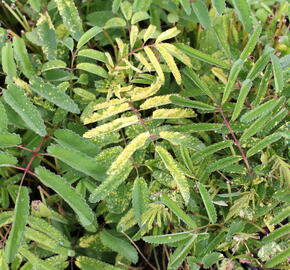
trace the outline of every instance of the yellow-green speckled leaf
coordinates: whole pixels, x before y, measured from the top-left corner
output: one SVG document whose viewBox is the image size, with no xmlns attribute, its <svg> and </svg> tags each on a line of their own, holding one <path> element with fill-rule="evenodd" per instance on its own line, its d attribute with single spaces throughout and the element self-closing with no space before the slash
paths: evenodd
<svg viewBox="0 0 290 270">
<path fill-rule="evenodd" d="M 66 27 L 67 28 L 74 39 L 79 40 L 83 34 L 83 32 L 82 23 L 77 9 L 75 5 L 74 0 L 55 0 L 59 12 Z"/>
<path fill-rule="evenodd" d="M 149 132 L 145 132 L 140 134 L 136 137 L 126 146 L 122 152 L 112 164 L 109 169 L 108 172 L 110 174 L 118 174 L 120 171 L 125 165 L 129 160 L 134 153 L 135 151 L 139 149 L 145 145 L 147 139 L 149 138 L 150 134 Z"/>
<path fill-rule="evenodd" d="M 131 125 L 138 123 L 139 121 L 138 117 L 134 115 L 135 116 L 127 117 L 122 117 L 105 124 L 96 127 L 86 132 L 83 136 L 86 138 L 94 138 L 104 134 L 112 132 Z"/>
<path fill-rule="evenodd" d="M 168 151 L 164 148 L 160 146 L 156 146 L 156 151 L 159 155 L 164 163 L 166 169 L 170 172 L 174 179 L 183 198 L 186 204 L 188 203 L 190 196 L 189 186 L 186 177 L 184 173 L 179 167 L 176 162 Z"/>
<path fill-rule="evenodd" d="M 190 109 L 185 109 L 178 108 L 174 109 L 158 109 L 153 112 L 153 119 L 172 119 L 187 118 L 191 118 L 196 116 L 195 112 L 194 111 Z"/>
</svg>

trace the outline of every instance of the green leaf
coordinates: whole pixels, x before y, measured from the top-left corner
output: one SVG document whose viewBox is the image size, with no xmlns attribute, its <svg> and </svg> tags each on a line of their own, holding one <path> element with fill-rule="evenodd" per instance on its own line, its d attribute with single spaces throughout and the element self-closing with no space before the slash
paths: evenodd
<svg viewBox="0 0 290 270">
<path fill-rule="evenodd" d="M 184 173 L 178 166 L 178 165 L 171 155 L 167 150 L 160 146 L 156 146 L 156 152 L 158 153 L 162 160 L 166 168 L 170 173 L 174 179 L 181 194 L 185 202 L 185 204 L 188 204 L 190 196 L 189 186 L 186 177 Z"/>
<path fill-rule="evenodd" d="M 81 64 L 77 64 L 76 68 L 82 70 L 86 71 L 99 76 L 103 78 L 107 78 L 108 76 L 108 74 L 106 70 L 100 66 L 96 65 L 97 64 L 87 63 L 79 63 Z"/>
<path fill-rule="evenodd" d="M 113 18 L 112 18 L 107 21 L 104 27 L 104 29 L 116 28 L 120 28 L 121 26 L 121 28 L 126 26 L 126 21 L 124 19 L 117 17 Z"/>
<path fill-rule="evenodd" d="M 29 226 L 33 229 L 41 232 L 45 234 L 52 239 L 56 241 L 58 245 L 69 248 L 71 248 L 71 243 L 67 238 L 63 232 L 56 228 L 47 221 L 44 219 L 37 217 L 33 216 L 29 216 L 28 221 Z M 73 252 L 71 249 L 70 252 Z M 48 245 L 47 243 L 44 244 Z M 38 241 L 38 242 L 42 243 L 39 241 Z"/>
<path fill-rule="evenodd" d="M 142 178 L 136 178 L 134 182 L 133 188 L 132 191 L 132 204 L 135 217 L 138 222 L 139 226 L 141 225 L 141 218 L 143 213 L 144 213 L 148 206 L 149 198 L 149 192 L 148 187 L 146 181 Z"/>
<path fill-rule="evenodd" d="M 275 115 L 265 124 L 259 134 L 265 135 L 266 134 L 267 134 L 276 126 L 288 115 L 287 109 L 285 108 L 284 108 L 281 110 Z"/>
<path fill-rule="evenodd" d="M 12 147 L 21 144 L 21 138 L 18 134 L 10 133 L 0 133 L 0 147 Z"/>
<path fill-rule="evenodd" d="M 54 133 L 53 135 L 55 136 L 56 140 L 60 145 L 64 147 L 73 149 L 74 150 L 79 151 L 89 156 L 94 157 L 100 152 L 100 147 L 95 143 L 94 143 L 90 140 L 84 138 L 72 131 L 67 129 L 57 129 Z"/>
<path fill-rule="evenodd" d="M 25 187 L 19 187 L 17 198 L 15 204 L 15 208 L 13 216 L 13 224 L 8 239 L 6 243 L 4 256 L 7 263 L 11 263 L 15 258 L 19 250 L 23 237 L 23 236 L 29 213 L 29 193 L 27 188 Z"/>
<path fill-rule="evenodd" d="M 212 224 L 216 223 L 217 219 L 217 215 L 216 210 L 211 198 L 210 197 L 208 192 L 205 187 L 204 187 L 202 183 L 197 182 L 197 185 L 201 196 L 207 212 L 209 219 Z"/>
<path fill-rule="evenodd" d="M 271 58 L 273 73 L 274 75 L 275 91 L 276 94 L 281 94 L 282 90 L 283 92 L 284 85 L 283 72 L 281 64 L 278 58 L 275 54 L 271 54 Z"/>
<path fill-rule="evenodd" d="M 234 88 L 237 78 L 243 66 L 244 62 L 244 61 L 240 59 L 236 60 L 238 61 L 235 61 L 230 71 L 230 72 L 227 83 L 225 87 L 224 94 L 223 92 L 222 104 L 224 104 L 227 100 L 229 98 L 230 94 Z"/>
<path fill-rule="evenodd" d="M 256 106 L 260 104 L 260 103 L 263 99 L 267 91 L 268 87 L 268 81 L 270 80 L 272 72 L 271 67 L 271 65 L 268 65 L 264 73 L 259 86 L 258 91 L 256 95 L 255 100 L 253 102 L 253 106 Z"/>
<path fill-rule="evenodd" d="M 207 254 L 216 248 L 221 242 L 225 242 L 225 232 L 221 232 L 217 235 L 209 242 L 204 251 L 203 254 Z"/>
<path fill-rule="evenodd" d="M 202 102 L 198 101 L 191 100 L 180 96 L 172 95 L 170 98 L 171 102 L 176 105 L 184 107 L 187 107 L 194 108 L 202 110 L 214 109 L 216 108 L 212 106 Z"/>
<path fill-rule="evenodd" d="M 272 53 L 273 49 L 268 47 L 268 49 L 267 47 L 261 57 L 259 57 L 259 58 L 253 66 L 249 73 L 248 72 L 247 79 L 254 80 L 265 68 L 269 61 L 271 53 Z"/>
<path fill-rule="evenodd" d="M 82 22 L 79 15 L 78 11 L 75 5 L 74 0 L 55 0 L 59 12 L 66 27 L 69 31 L 72 36 L 75 40 L 79 40 L 83 34 Z"/>
<path fill-rule="evenodd" d="M 42 72 L 43 72 L 55 69 L 61 69 L 66 67 L 66 63 L 64 61 L 60 60 L 55 59 L 57 60 L 52 60 L 43 64 L 41 71 Z"/>
<path fill-rule="evenodd" d="M 275 241 L 286 235 L 290 234 L 290 223 L 286 224 L 281 227 L 277 229 L 276 229 L 263 238 L 263 240 L 261 240 L 265 243 Z"/>
<path fill-rule="evenodd" d="M 102 28 L 98 26 L 94 26 L 94 27 L 85 32 L 80 38 L 77 44 L 77 49 L 79 49 L 85 45 L 86 43 L 97 35 L 102 32 Z"/>
<path fill-rule="evenodd" d="M 189 56 L 210 64 L 212 65 L 219 66 L 223 68 L 228 69 L 230 68 L 229 64 L 226 63 L 222 61 L 207 54 L 181 43 L 177 43 L 176 46 L 178 48 Z"/>
<path fill-rule="evenodd" d="M 175 131 L 190 133 L 193 132 L 212 131 L 219 131 L 223 126 L 222 124 L 210 123 L 195 123 L 191 124 L 188 124 L 177 127 L 174 128 Z"/>
<path fill-rule="evenodd" d="M 80 256 L 78 256 L 75 263 L 80 269 L 85 270 L 99 270 L 103 269 L 110 270 L 121 270 L 121 268 L 108 264 L 99 260 L 94 259 L 90 257 Z"/>
<path fill-rule="evenodd" d="M 66 201 L 68 205 L 72 208 L 77 215 L 81 224 L 89 231 L 94 232 L 96 231 L 96 225 L 95 216 L 91 209 L 85 201 L 76 190 L 72 188 L 68 182 L 63 178 L 51 172 L 43 167 L 36 167 L 35 172 L 38 177 L 43 184 L 52 189 L 61 197 Z"/>
<path fill-rule="evenodd" d="M 27 247 L 22 247 L 20 250 L 20 254 L 30 262 L 33 267 L 39 267 L 40 269 L 49 270 L 58 270 L 54 266 L 43 260 L 42 260 L 35 255 L 31 252 L 29 251 Z"/>
<path fill-rule="evenodd" d="M 247 139 L 259 132 L 265 124 L 269 120 L 271 116 L 270 114 L 267 114 L 259 118 L 254 122 L 247 128 L 245 130 L 242 135 L 240 139 L 242 141 Z"/>
<path fill-rule="evenodd" d="M 211 21 L 208 12 L 207 8 L 202 0 L 195 0 L 191 5 L 194 12 L 197 17 L 199 22 L 200 22 L 203 27 L 203 28 L 207 29 L 211 27 Z"/>
<path fill-rule="evenodd" d="M 133 10 L 136 11 L 147 11 L 149 8 L 152 1 L 152 0 L 145 1 L 143 0 L 134 0 L 133 6 Z"/>
<path fill-rule="evenodd" d="M 248 41 L 241 54 L 240 57 L 244 62 L 250 54 L 251 54 L 254 49 L 256 45 L 259 40 L 260 35 L 262 31 L 262 27 L 260 25 L 256 25 L 256 26 Z M 241 3 L 246 1 L 248 0 L 242 0 Z M 237 0 L 235 0 L 235 2 L 240 2 Z"/>
<path fill-rule="evenodd" d="M 47 148 L 47 152 L 52 155 L 59 159 L 73 168 L 87 175 L 92 177 L 96 180 L 99 181 L 103 181 L 105 177 L 105 172 L 103 167 L 99 164 L 92 158 L 83 153 L 71 148 L 67 148 L 59 145 L 52 145 Z"/>
<path fill-rule="evenodd" d="M 117 189 L 119 185 L 125 181 L 130 173 L 133 167 L 132 166 L 128 161 L 123 168 L 120 168 L 119 173 L 113 174 L 108 176 L 105 181 L 94 190 L 91 194 L 89 200 L 93 203 L 97 202 L 106 198 L 106 197 Z"/>
<path fill-rule="evenodd" d="M 217 252 L 211 252 L 213 253 L 206 254 L 203 258 L 201 262 L 204 266 L 204 267 L 208 268 L 219 261 L 219 260 L 224 257 L 223 256 L 221 253 Z"/>
<path fill-rule="evenodd" d="M 283 209 L 282 210 L 282 211 L 276 214 L 275 217 L 274 216 L 272 220 L 271 218 L 270 224 L 277 224 L 284 220 L 285 219 L 290 216 L 290 206 L 287 207 Z"/>
<path fill-rule="evenodd" d="M 99 61 L 104 62 L 102 63 L 107 63 L 107 59 L 105 55 L 105 53 L 95 50 L 91 49 L 83 49 L 78 52 L 78 56 L 82 56 L 93 59 Z"/>
<path fill-rule="evenodd" d="M 188 0 L 179 0 L 180 3 L 184 10 L 187 15 L 190 15 L 191 14 L 191 10 L 190 1 Z"/>
<path fill-rule="evenodd" d="M 264 267 L 271 268 L 279 264 L 280 263 L 285 262 L 290 255 L 290 247 L 288 247 L 288 248 L 282 251 L 277 255 L 272 258 L 268 261 L 267 262 Z"/>
<path fill-rule="evenodd" d="M 126 1 L 122 1 L 121 6 L 121 10 L 123 15 L 128 22 L 131 19 L 133 10 L 132 7 L 131 3 L 130 2 L 125 0 Z"/>
<path fill-rule="evenodd" d="M 282 99 L 272 99 L 258 106 L 242 115 L 241 119 L 241 122 L 243 122 L 247 123 L 252 121 L 258 118 L 259 117 L 264 116 L 270 113 L 276 106 L 281 100 Z"/>
<path fill-rule="evenodd" d="M 121 0 L 113 0 L 112 7 L 112 11 L 114 14 L 118 12 L 119 8 L 120 8 Z"/>
<path fill-rule="evenodd" d="M 138 254 L 135 248 L 130 244 L 126 241 L 120 238 L 115 236 L 108 231 L 106 230 L 102 230 L 104 231 L 100 232 L 100 237 L 103 244 L 119 254 L 123 256 L 131 262 L 136 263 L 137 263 L 138 259 Z"/>
<path fill-rule="evenodd" d="M 21 67 L 21 70 L 26 77 L 29 78 L 34 75 L 35 75 L 35 71 L 30 61 L 29 57 L 25 44 L 24 40 L 22 38 L 15 36 L 13 39 L 13 51 L 16 58 L 19 62 Z"/>
<path fill-rule="evenodd" d="M 252 81 L 248 79 L 247 79 L 242 83 L 242 87 L 240 91 L 239 96 L 237 100 L 231 120 L 234 121 L 237 119 L 244 106 L 244 102 L 252 86 Z"/>
<path fill-rule="evenodd" d="M 16 158 L 12 155 L 8 154 L 10 153 L 0 152 L 0 167 L 4 166 L 15 165 L 19 162 L 18 161 L 17 158 Z"/>
<path fill-rule="evenodd" d="M 177 203 L 176 203 L 167 196 L 168 195 L 162 194 L 161 199 L 162 202 L 170 209 L 171 209 L 174 214 L 186 224 L 191 228 L 193 229 L 197 228 L 197 225 L 193 219 L 189 216 L 179 207 Z"/>
<path fill-rule="evenodd" d="M 177 270 L 178 268 L 182 263 L 183 262 L 190 251 L 197 237 L 197 235 L 193 235 L 184 245 L 180 246 L 175 250 L 170 259 L 168 265 L 168 270 Z"/>
<path fill-rule="evenodd" d="M 15 85 L 10 85 L 9 84 L 8 89 L 5 90 L 3 95 L 6 102 L 21 118 L 27 125 L 27 126 L 41 136 L 45 136 L 46 134 L 46 128 L 44 124 L 44 122 L 38 110 L 37 109 L 30 101 L 26 96 L 24 91 Z"/>
<path fill-rule="evenodd" d="M 218 151 L 226 148 L 232 146 L 233 142 L 232 140 L 224 140 L 226 141 L 219 142 L 211 145 L 197 152 L 192 155 L 191 156 L 191 160 L 194 161 L 198 161 L 205 158 L 206 157 L 213 154 L 214 153 Z"/>
<path fill-rule="evenodd" d="M 54 253 L 66 256 L 72 256 L 76 253 L 75 252 L 69 248 L 65 247 L 59 243 L 59 242 L 52 238 L 49 235 L 42 232 L 38 229 L 33 229 L 29 227 L 26 227 L 25 232 L 25 237 L 27 240 L 32 241 L 38 244 L 41 248 Z"/>
<path fill-rule="evenodd" d="M 143 240 L 148 243 L 157 244 L 164 244 L 175 243 L 186 239 L 193 236 L 193 234 L 189 232 L 181 232 L 179 233 L 175 233 L 163 235 L 159 235 L 149 236 L 142 237 Z"/>
<path fill-rule="evenodd" d="M 1 62 L 3 71 L 7 74 L 11 81 L 16 75 L 17 77 L 16 66 L 13 56 L 13 50 L 12 45 L 10 42 L 6 42 L 5 47 L 4 45 L 1 51 L 2 60 Z"/>
<path fill-rule="evenodd" d="M 79 109 L 76 103 L 63 91 L 59 88 L 54 86 L 51 84 L 46 82 L 42 79 L 38 77 L 34 77 L 30 79 L 30 88 L 35 92 L 49 101 L 55 104 L 61 108 L 65 110 L 69 111 L 73 113 L 80 113 Z"/>
<path fill-rule="evenodd" d="M 197 151 L 202 149 L 205 147 L 203 143 L 199 140 L 198 139 L 187 134 L 184 134 L 179 132 L 165 131 L 161 131 L 159 134 L 160 137 L 167 140 L 173 144 L 174 145 L 178 145 L 185 146 L 192 149 L 197 150 Z"/>
<path fill-rule="evenodd" d="M 228 157 L 227 157 L 220 159 L 217 161 L 209 165 L 206 169 L 209 172 L 213 172 L 219 170 L 221 170 L 241 160 L 241 157 L 239 156 L 230 156 Z"/>
<path fill-rule="evenodd" d="M 197 85 L 202 91 L 202 92 L 208 96 L 213 100 L 215 100 L 215 94 L 208 88 L 206 84 L 204 84 L 196 73 L 190 68 L 186 67 L 183 71 L 185 75 Z"/>
<path fill-rule="evenodd" d="M 213 5 L 213 6 L 220 15 L 224 13 L 225 11 L 226 6 L 225 4 L 225 0 L 213 0 L 211 1 Z"/>
<path fill-rule="evenodd" d="M 8 128 L 8 119 L 5 108 L 2 102 L 0 100 L 0 132 L 7 132 Z"/>
<path fill-rule="evenodd" d="M 250 7 L 247 0 L 232 0 L 236 12 L 243 25 L 248 32 L 252 32 L 253 25 L 253 21 L 251 13 Z"/>
<path fill-rule="evenodd" d="M 265 137 L 260 141 L 253 146 L 247 151 L 247 155 L 248 157 L 252 156 L 266 147 L 271 144 L 279 140 L 282 136 L 283 135 L 279 133 L 275 133 L 270 135 L 266 137 Z"/>
</svg>

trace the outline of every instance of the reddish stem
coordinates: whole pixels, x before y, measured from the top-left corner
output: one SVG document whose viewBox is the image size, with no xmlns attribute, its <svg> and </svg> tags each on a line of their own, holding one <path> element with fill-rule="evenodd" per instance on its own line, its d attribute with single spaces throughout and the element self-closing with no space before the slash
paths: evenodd
<svg viewBox="0 0 290 270">
<path fill-rule="evenodd" d="M 231 126 L 229 121 L 227 119 L 223 111 L 221 106 L 218 106 L 218 109 L 220 112 L 224 121 L 225 126 L 226 126 L 231 134 L 233 139 L 234 139 L 235 144 L 238 148 L 242 156 L 244 162 L 246 166 L 249 173 L 252 173 L 252 171 L 247 158 L 246 154 L 242 148 L 240 143 L 235 134 Z"/>
</svg>

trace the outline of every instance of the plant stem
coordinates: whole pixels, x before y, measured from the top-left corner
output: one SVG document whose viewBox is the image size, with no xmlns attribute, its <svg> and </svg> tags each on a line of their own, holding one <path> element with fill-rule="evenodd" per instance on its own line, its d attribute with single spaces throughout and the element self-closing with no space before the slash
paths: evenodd
<svg viewBox="0 0 290 270">
<path fill-rule="evenodd" d="M 223 111 L 221 106 L 218 106 L 218 110 L 219 110 L 224 121 L 225 126 L 226 126 L 231 134 L 233 139 L 234 139 L 235 144 L 238 148 L 242 156 L 244 162 L 246 166 L 249 173 L 252 174 L 252 170 L 249 164 L 246 154 L 242 148 L 240 143 L 235 134 L 231 126 L 229 121 L 227 119 Z"/>
</svg>

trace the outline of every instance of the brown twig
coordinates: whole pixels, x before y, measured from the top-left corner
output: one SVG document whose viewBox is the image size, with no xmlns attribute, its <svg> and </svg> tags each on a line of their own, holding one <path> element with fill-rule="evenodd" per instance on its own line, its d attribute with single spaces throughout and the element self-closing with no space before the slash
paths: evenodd
<svg viewBox="0 0 290 270">
<path fill-rule="evenodd" d="M 122 234 L 126 236 L 126 237 L 132 244 L 136 249 L 141 256 L 151 269 L 156 270 L 158 269 L 154 267 L 147 259 L 143 254 L 138 247 L 134 242 L 126 233 L 122 232 Z"/>
</svg>

